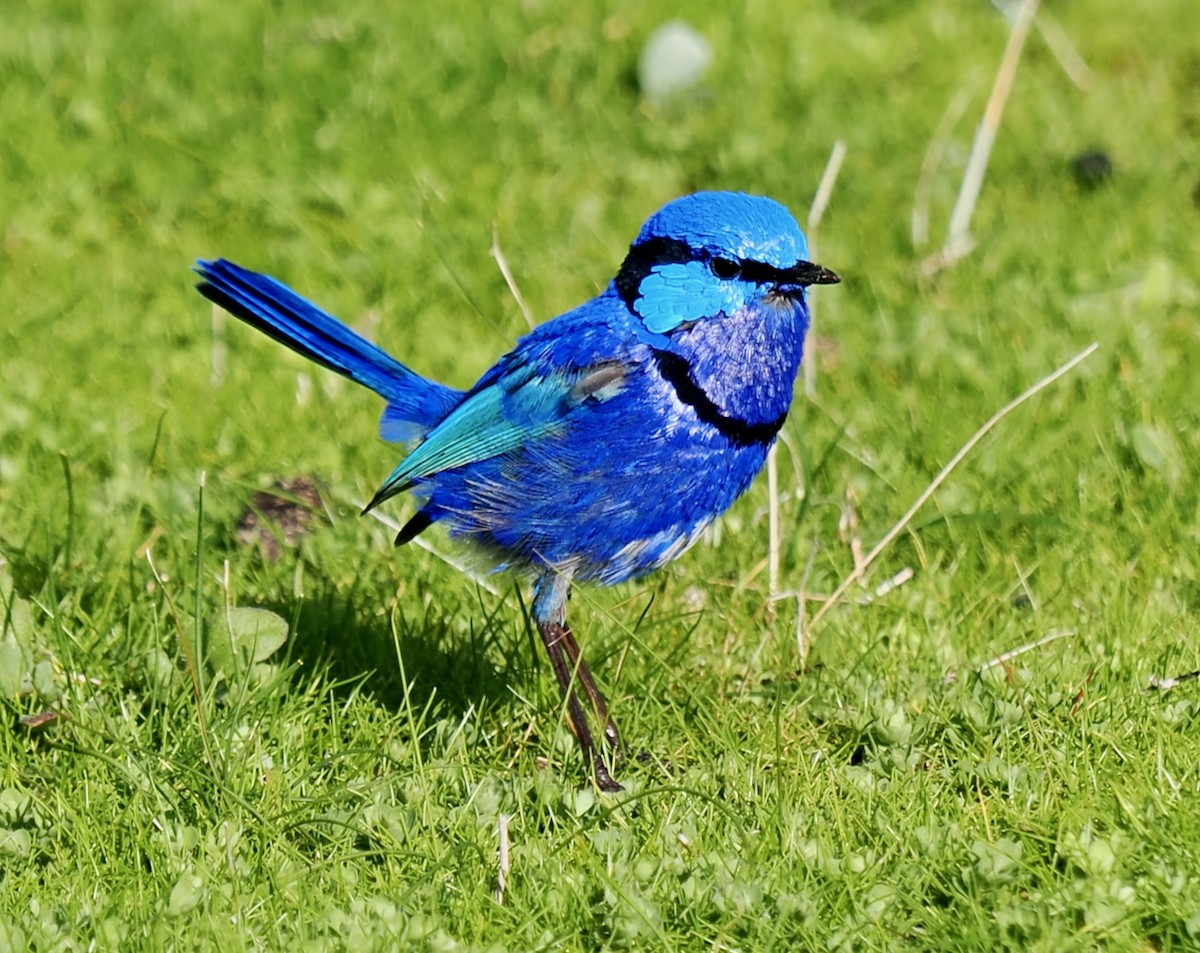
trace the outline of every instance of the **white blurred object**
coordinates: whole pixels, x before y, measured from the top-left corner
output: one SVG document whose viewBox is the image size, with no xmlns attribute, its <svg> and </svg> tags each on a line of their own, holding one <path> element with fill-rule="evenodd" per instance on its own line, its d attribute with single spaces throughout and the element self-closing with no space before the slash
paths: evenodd
<svg viewBox="0 0 1200 953">
<path fill-rule="evenodd" d="M 666 23 L 653 32 L 646 42 L 640 57 L 638 73 L 640 87 L 646 97 L 654 101 L 660 101 L 693 87 L 699 82 L 712 61 L 712 48 L 707 39 L 686 23 L 677 20 Z"/>
</svg>

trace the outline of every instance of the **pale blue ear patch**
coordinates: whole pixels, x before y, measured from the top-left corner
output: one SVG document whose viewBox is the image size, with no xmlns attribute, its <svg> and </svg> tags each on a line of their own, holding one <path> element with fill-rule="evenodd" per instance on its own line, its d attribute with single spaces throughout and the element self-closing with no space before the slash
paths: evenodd
<svg viewBox="0 0 1200 953">
<path fill-rule="evenodd" d="M 658 265 L 642 280 L 634 307 L 648 330 L 654 333 L 665 333 L 687 322 L 695 321 L 727 311 L 731 305 L 729 285 L 715 279 L 706 263 L 698 261 Z"/>
</svg>

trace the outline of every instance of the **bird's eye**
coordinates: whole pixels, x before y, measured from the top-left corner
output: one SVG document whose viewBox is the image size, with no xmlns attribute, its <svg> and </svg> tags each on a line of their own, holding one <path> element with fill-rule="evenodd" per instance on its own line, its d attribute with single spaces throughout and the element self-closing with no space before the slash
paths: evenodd
<svg viewBox="0 0 1200 953">
<path fill-rule="evenodd" d="M 723 258 L 714 258 L 711 262 L 711 268 L 715 276 L 722 280 L 726 280 L 734 278 L 738 276 L 741 270 L 740 266 L 737 262 Z"/>
</svg>

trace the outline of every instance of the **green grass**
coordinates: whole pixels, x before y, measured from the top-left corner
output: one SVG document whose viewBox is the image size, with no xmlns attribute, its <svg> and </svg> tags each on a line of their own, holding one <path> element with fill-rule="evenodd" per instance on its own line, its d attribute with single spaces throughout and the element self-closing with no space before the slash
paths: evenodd
<svg viewBox="0 0 1200 953">
<path fill-rule="evenodd" d="M 940 241 L 1007 29 L 990 5 L 748 3 L 734 12 L 692 11 L 716 54 L 703 90 L 659 110 L 638 101 L 636 54 L 670 5 L 617 14 L 596 4 L 372 4 L 24 1 L 5 12 L 0 49 L 0 670 L 0 949 L 205 949 L 1188 950 L 1200 947 L 1200 682 L 1147 692 L 1150 680 L 1200 670 L 1200 286 L 1200 65 L 1191 3 L 1049 5 L 1095 74 L 1090 91 L 1075 89 L 1035 32 L 1022 60 L 975 216 L 976 251 L 951 271 L 923 278 L 920 265 Z M 867 546 L 881 536 L 975 428 L 1007 400 L 1094 339 L 1100 352 L 989 435 L 872 571 L 872 586 L 909 565 L 916 577 L 881 600 L 830 612 L 801 671 L 792 601 L 768 613 L 764 480 L 685 558 L 643 583 L 575 593 L 571 615 L 627 739 L 650 758 L 621 765 L 625 795 L 594 795 L 525 620 L 521 585 L 500 577 L 493 596 L 420 548 L 392 549 L 390 532 L 355 512 L 396 458 L 374 435 L 379 401 L 229 320 L 217 331 L 186 270 L 196 256 L 223 255 L 277 275 L 367 332 L 420 371 L 466 386 L 525 328 L 489 252 L 493 227 L 532 311 L 544 319 L 590 296 L 609 279 L 641 221 L 667 198 L 700 187 L 741 188 L 784 200 L 802 220 L 834 140 L 849 148 L 820 236 L 820 260 L 845 278 L 820 294 L 818 400 L 796 402 L 781 455 L 784 586 L 828 593 L 852 566 L 837 528 L 849 487 Z M 220 619 L 227 605 L 267 607 L 292 625 L 282 652 L 221 679 L 200 659 L 197 703 L 187 663 L 198 617 Z M 237 520 L 258 488 L 308 474 L 324 489 L 330 519 L 273 563 L 236 539 Z M 923 155 L 947 103 L 962 89 L 971 97 L 933 188 L 931 247 L 913 248 L 908 223 Z M 1097 189 L 1076 185 L 1069 160 L 1093 145 L 1110 152 L 1116 172 Z M 511 869 L 502 905 L 495 896 L 499 815 L 510 815 Z M 988 660 L 1063 628 L 1074 633 L 993 667 Z M 47 710 L 65 717 L 36 731 L 17 720 Z"/>
</svg>

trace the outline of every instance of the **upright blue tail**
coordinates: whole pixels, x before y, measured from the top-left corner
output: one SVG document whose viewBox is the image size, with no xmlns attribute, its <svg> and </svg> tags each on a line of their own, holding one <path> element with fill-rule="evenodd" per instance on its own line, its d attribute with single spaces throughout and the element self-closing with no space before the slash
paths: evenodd
<svg viewBox="0 0 1200 953">
<path fill-rule="evenodd" d="M 276 280 L 222 260 L 196 262 L 194 269 L 202 278 L 196 289 L 222 308 L 300 354 L 367 387 L 384 397 L 388 402 L 380 423 L 381 434 L 387 440 L 402 441 L 413 439 L 445 417 L 464 398 L 462 392 L 419 376 L 339 321 Z"/>
</svg>

